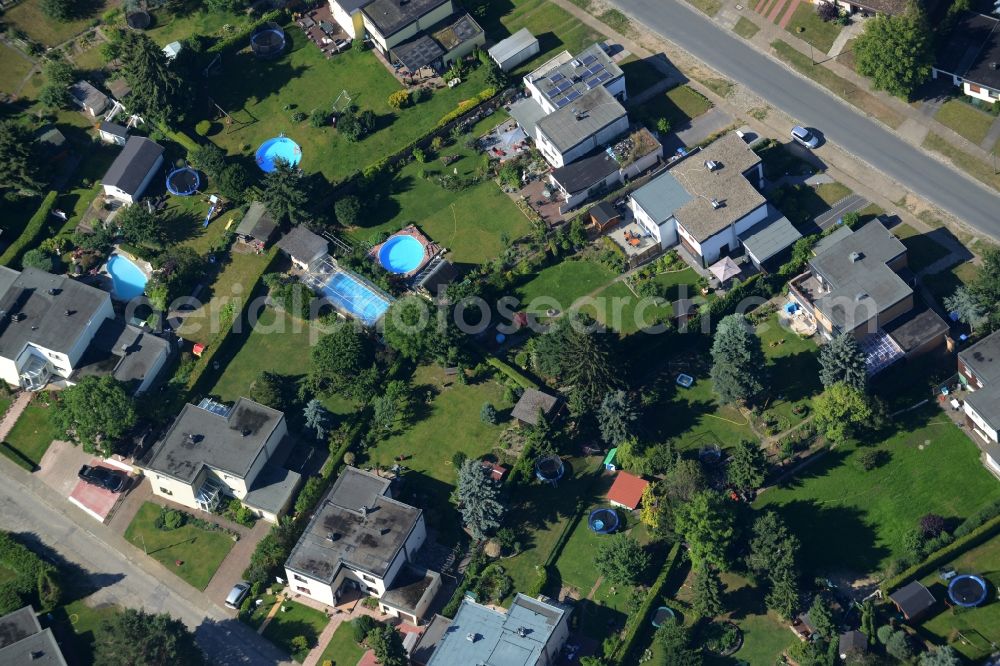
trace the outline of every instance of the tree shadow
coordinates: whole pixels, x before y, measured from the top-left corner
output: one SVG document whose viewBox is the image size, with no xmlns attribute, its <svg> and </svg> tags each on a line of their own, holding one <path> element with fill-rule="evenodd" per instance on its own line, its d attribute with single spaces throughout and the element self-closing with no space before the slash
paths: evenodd
<svg viewBox="0 0 1000 666">
<path fill-rule="evenodd" d="M 91 595 L 101 589 L 115 584 L 124 578 L 124 574 L 116 573 L 99 573 L 91 572 L 76 563 L 66 559 L 63 555 L 44 542 L 37 534 L 28 532 L 10 533 L 11 538 L 27 548 L 46 562 L 57 568 L 63 592 L 61 603 L 65 604 Z"/>
<path fill-rule="evenodd" d="M 802 351 L 788 355 L 771 359 L 771 386 L 779 386 L 783 389 L 781 399 L 790 402 L 795 402 L 812 396 L 820 392 L 822 388 L 818 378 L 820 367 L 817 353 L 808 351 Z"/>
<path fill-rule="evenodd" d="M 196 641 L 213 663 L 222 664 L 257 663 L 282 663 L 287 661 L 288 656 L 284 651 L 260 636 L 246 624 L 236 619 L 227 619 L 223 620 L 205 619 L 194 631 Z"/>
</svg>

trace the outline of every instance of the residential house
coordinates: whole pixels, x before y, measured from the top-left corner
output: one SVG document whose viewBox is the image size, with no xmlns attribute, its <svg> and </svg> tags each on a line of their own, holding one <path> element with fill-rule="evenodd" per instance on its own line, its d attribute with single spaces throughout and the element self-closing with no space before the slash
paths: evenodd
<svg viewBox="0 0 1000 666">
<path fill-rule="evenodd" d="M 921 619 L 936 604 L 936 599 L 928 589 L 918 581 L 914 580 L 890 594 L 889 598 L 907 621 L 915 621 Z"/>
<path fill-rule="evenodd" d="M 552 171 L 549 175 L 549 181 L 561 201 L 560 212 L 565 213 L 596 197 L 603 195 L 658 163 L 662 157 L 662 145 L 646 128 L 640 128 L 604 149 Z"/>
<path fill-rule="evenodd" d="M 56 640 L 51 628 L 42 629 L 32 606 L 26 606 L 0 617 L 0 664 L 42 666 L 66 666 L 67 663 Z"/>
<path fill-rule="evenodd" d="M 911 283 L 915 280 L 908 268 L 906 247 L 876 219 L 857 230 L 843 227 L 823 239 L 815 246 L 806 272 L 789 281 L 789 297 L 814 319 L 819 333 L 827 340 L 847 332 L 855 337 L 868 357 L 869 373 L 874 374 L 902 358 L 918 356 L 942 344 L 948 327 L 940 316 L 915 297 Z"/>
<path fill-rule="evenodd" d="M 278 246 L 291 258 L 293 265 L 302 270 L 308 270 L 328 253 L 328 244 L 326 240 L 303 226 L 297 225 L 288 233 L 283 236 L 278 242 Z"/>
<path fill-rule="evenodd" d="M 484 605 L 465 597 L 452 620 L 437 614 L 412 651 L 411 656 L 415 663 L 430 666 L 452 666 L 458 664 L 491 664 L 516 666 L 546 666 L 559 662 L 562 649 L 569 636 L 570 609 L 543 598 L 536 599 L 517 592 L 508 610 Z"/>
<path fill-rule="evenodd" d="M 427 535 L 423 511 L 391 498 L 391 481 L 377 475 L 347 466 L 313 514 L 304 532 L 285 563 L 286 579 L 294 592 L 331 606 L 337 606 L 346 595 L 359 594 L 376 598 L 381 611 L 418 625 L 440 587 L 440 574 L 417 566 L 414 560 Z"/>
<path fill-rule="evenodd" d="M 510 72 L 519 65 L 538 55 L 540 51 L 540 44 L 538 38 L 533 35 L 528 28 L 523 28 L 512 35 L 500 41 L 488 50 L 489 55 L 504 72 Z"/>
<path fill-rule="evenodd" d="M 538 104 L 546 115 L 571 105 L 588 92 L 601 86 L 612 96 L 623 104 L 627 99 L 627 89 L 623 71 L 605 51 L 601 44 L 595 43 L 574 56 L 568 51 L 563 51 L 524 77 L 524 83 L 531 99 Z"/>
<path fill-rule="evenodd" d="M 231 407 L 205 398 L 198 405 L 186 404 L 164 435 L 138 465 L 149 478 L 154 494 L 194 509 L 212 511 L 233 497 L 265 520 L 275 522 L 287 511 L 301 476 L 283 468 L 278 459 L 279 446 L 288 433 L 284 413 L 243 397 Z"/>
<path fill-rule="evenodd" d="M 172 354 L 172 348 L 169 341 L 146 330 L 127 323 L 122 318 L 104 319 L 79 365 L 70 377 L 70 383 L 77 383 L 82 377 L 110 375 L 125 385 L 131 394 L 138 395 L 148 392 L 153 386 Z"/>
<path fill-rule="evenodd" d="M 125 145 L 129 137 L 129 131 L 127 127 L 108 121 L 102 121 L 99 126 L 99 136 L 104 142 L 121 146 Z"/>
<path fill-rule="evenodd" d="M 64 276 L 58 276 L 32 268 L 20 272 L 0 266 L 0 377 L 10 385 L 30 390 L 40 390 L 53 381 L 68 380 L 81 361 L 103 323 L 115 317 L 110 295 L 106 292 Z"/>
<path fill-rule="evenodd" d="M 995 332 L 958 353 L 958 374 L 961 384 L 970 392 L 964 400 L 963 407 L 966 417 L 966 424 L 974 435 L 973 439 L 983 452 L 983 464 L 1000 479 L 1000 442 L 997 435 L 1000 430 L 1000 332 Z"/>
<path fill-rule="evenodd" d="M 841 659 L 845 660 L 863 655 L 867 652 L 868 646 L 868 640 L 865 634 L 857 630 L 851 630 L 841 634 L 839 637 L 838 652 Z"/>
<path fill-rule="evenodd" d="M 911 0 L 814 0 L 815 4 L 831 1 L 841 9 L 849 13 L 861 13 L 865 15 L 875 15 L 898 16 L 904 14 L 911 4 Z M 931 14 L 939 4 L 938 0 L 918 0 L 917 4 L 921 7 L 926 14 Z"/>
<path fill-rule="evenodd" d="M 763 187 L 763 170 L 760 158 L 737 133 L 728 133 L 702 150 L 674 163 L 667 170 L 630 194 L 629 204 L 637 224 L 664 249 L 679 244 L 705 267 L 714 263 L 724 255 L 737 251 L 743 244 L 742 238 L 768 219 L 775 221 L 781 218 L 768 205 L 759 189 Z"/>
<path fill-rule="evenodd" d="M 130 95 L 132 90 L 131 87 L 124 78 L 116 78 L 105 83 L 105 86 L 110 93 L 113 99 L 121 105 L 124 105 L 124 100 Z"/>
<path fill-rule="evenodd" d="M 259 252 L 263 251 L 276 233 L 278 226 L 268 212 L 265 205 L 261 202 L 253 201 L 235 231 L 237 239 L 241 242 L 254 248 Z"/>
<path fill-rule="evenodd" d="M 452 63 L 470 54 L 477 48 L 485 45 L 485 33 L 471 15 L 463 13 L 453 15 L 419 33 L 411 39 L 392 47 L 389 56 L 392 61 L 401 65 L 406 71 L 414 74 L 427 67 L 439 72 Z"/>
<path fill-rule="evenodd" d="M 803 236 L 787 218 L 774 208 L 769 206 L 767 217 L 739 235 L 740 242 L 746 252 L 747 256 L 758 270 L 769 271 L 777 268 L 790 256 L 792 246 Z"/>
<path fill-rule="evenodd" d="M 959 13 L 949 34 L 948 40 L 940 46 L 932 71 L 932 77 L 936 79 L 943 77 L 949 78 L 954 85 L 962 88 L 965 95 L 990 103 L 1000 100 L 1000 24 L 1000 19 L 970 11 L 964 11 Z"/>
<path fill-rule="evenodd" d="M 82 111 L 88 115 L 95 118 L 102 114 L 109 104 L 109 98 L 89 82 L 82 80 L 73 84 L 69 87 L 69 91 L 72 98 Z"/>
<path fill-rule="evenodd" d="M 555 411 L 559 401 L 557 397 L 542 392 L 535 389 L 525 389 L 512 410 L 511 416 L 523 425 L 534 426 L 538 424 L 540 415 L 547 417 Z"/>
<path fill-rule="evenodd" d="M 625 471 L 617 471 L 615 479 L 606 496 L 611 505 L 631 510 L 638 508 L 645 490 L 649 486 L 649 482 L 640 477 Z"/>
<path fill-rule="evenodd" d="M 151 181 L 163 164 L 164 148 L 147 138 L 133 135 L 127 139 L 124 147 L 112 163 L 101 182 L 105 197 L 127 205 L 139 200 Z"/>
</svg>

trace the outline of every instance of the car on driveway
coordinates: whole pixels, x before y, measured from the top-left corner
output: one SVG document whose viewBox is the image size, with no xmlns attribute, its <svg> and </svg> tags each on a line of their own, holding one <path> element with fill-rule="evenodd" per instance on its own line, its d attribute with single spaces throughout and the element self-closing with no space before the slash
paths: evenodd
<svg viewBox="0 0 1000 666">
<path fill-rule="evenodd" d="M 794 141 L 809 149 L 813 149 L 819 146 L 819 138 L 814 134 L 805 128 L 800 126 L 794 126 L 791 131 L 791 136 Z"/>
<path fill-rule="evenodd" d="M 118 493 L 124 490 L 128 481 L 128 476 L 124 472 L 103 467 L 97 466 L 83 465 L 78 472 L 78 477 L 85 482 L 104 489 L 114 493 Z"/>
<path fill-rule="evenodd" d="M 247 581 L 243 581 L 233 586 L 225 601 L 225 605 L 231 609 L 238 610 L 249 591 L 251 586 Z"/>
</svg>

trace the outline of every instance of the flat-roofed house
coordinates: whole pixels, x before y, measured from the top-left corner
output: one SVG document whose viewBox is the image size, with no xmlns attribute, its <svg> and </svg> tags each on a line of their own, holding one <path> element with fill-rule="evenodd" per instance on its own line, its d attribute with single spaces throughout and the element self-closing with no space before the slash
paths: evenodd
<svg viewBox="0 0 1000 666">
<path fill-rule="evenodd" d="M 285 562 L 286 579 L 295 592 L 334 607 L 344 595 L 356 592 L 378 599 L 382 612 L 398 617 L 412 624 L 419 624 L 440 586 L 440 574 L 414 564 L 414 558 L 428 536 L 422 510 L 391 498 L 391 481 L 348 465 L 313 514 L 303 534 Z"/>
<path fill-rule="evenodd" d="M 537 147 L 550 164 L 558 168 L 582 158 L 596 149 L 613 141 L 628 131 L 629 122 L 626 110 L 604 87 L 597 87 L 583 95 L 574 102 L 550 113 L 536 123 L 534 138 Z"/>
<path fill-rule="evenodd" d="M 301 476 L 286 469 L 275 460 L 280 444 L 287 434 L 287 425 L 282 412 L 241 397 L 232 407 L 206 399 L 197 405 L 186 404 L 166 433 L 138 466 L 145 470 L 155 494 L 194 509 L 213 511 L 226 499 L 237 498 L 258 516 L 273 523 L 286 512 Z"/>
<path fill-rule="evenodd" d="M 127 139 L 124 147 L 111 164 L 101 181 L 105 197 L 127 204 L 133 203 L 140 198 L 162 165 L 164 148 L 149 139 L 139 136 L 132 136 Z"/>
<path fill-rule="evenodd" d="M 966 424 L 973 434 L 972 437 L 981 450 L 983 463 L 987 469 L 1000 479 L 1000 439 L 997 434 L 1000 430 L 1000 332 L 995 332 L 958 353 L 958 373 L 961 384 L 970 392 L 963 401 L 963 410 L 966 416 Z"/>
</svg>

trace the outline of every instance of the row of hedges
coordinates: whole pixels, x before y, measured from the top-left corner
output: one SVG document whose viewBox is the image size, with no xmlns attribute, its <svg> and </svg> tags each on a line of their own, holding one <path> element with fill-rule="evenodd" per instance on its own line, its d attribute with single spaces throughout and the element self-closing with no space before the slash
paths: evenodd
<svg viewBox="0 0 1000 666">
<path fill-rule="evenodd" d="M 996 516 L 970 532 L 966 535 L 958 538 L 950 544 L 934 552 L 922 562 L 907 569 L 882 583 L 881 588 L 886 595 L 911 579 L 917 579 L 968 550 L 981 544 L 1000 532 L 1000 516 Z"/>
<path fill-rule="evenodd" d="M 287 22 L 288 16 L 284 10 L 273 10 L 262 15 L 257 20 L 243 26 L 232 35 L 215 43 L 204 52 L 213 56 L 237 47 L 236 51 L 249 46 L 249 38 L 251 33 L 258 27 L 268 22 L 273 21 L 282 25 Z"/>
<path fill-rule="evenodd" d="M 515 369 L 514 367 L 502 360 L 491 355 L 487 357 L 486 362 L 513 381 L 519 386 L 524 389 L 533 389 L 537 390 L 539 385 Z"/>
<path fill-rule="evenodd" d="M 59 604 L 62 592 L 58 577 L 58 570 L 52 565 L 42 560 L 39 556 L 17 541 L 8 532 L 0 532 L 0 565 L 13 576 L 0 585 L 0 614 L 5 614 L 29 604 L 36 605 L 39 612 L 47 612 Z"/>
<path fill-rule="evenodd" d="M 161 126 L 160 130 L 165 136 L 183 147 L 188 153 L 195 151 L 199 148 L 199 144 L 182 131 L 176 130 L 171 130 Z"/>
<path fill-rule="evenodd" d="M 220 316 L 220 329 L 214 338 L 210 341 L 198 362 L 190 373 L 186 386 L 189 397 L 194 397 L 200 389 L 204 388 L 202 384 L 205 373 L 213 365 L 213 361 L 223 349 L 227 347 L 234 335 L 232 326 L 235 322 L 245 318 L 250 305 L 254 299 L 254 293 L 262 282 L 263 275 L 270 271 L 279 253 L 277 244 L 268 251 L 267 259 L 260 271 L 249 280 L 248 296 L 244 301 L 240 311 L 223 312 Z"/>
<path fill-rule="evenodd" d="M 489 559 L 481 549 L 477 549 L 473 554 L 466 569 L 462 583 L 457 587 L 452 596 L 441 612 L 442 615 L 449 618 L 454 618 L 462 601 L 469 590 L 473 588 L 478 581 L 480 575 L 489 563 Z"/>
<path fill-rule="evenodd" d="M 744 299 L 758 299 L 767 300 L 774 296 L 782 287 L 785 280 L 778 274 L 766 274 L 759 273 L 732 287 L 724 296 L 713 301 L 708 305 L 707 312 L 712 321 L 713 329 L 721 318 L 741 310 Z"/>
<path fill-rule="evenodd" d="M 0 454 L 6 457 L 22 468 L 32 473 L 36 470 L 36 465 L 19 451 L 5 442 L 0 442 Z"/>
<path fill-rule="evenodd" d="M 648 627 L 648 620 L 650 614 L 663 597 L 664 589 L 668 580 L 682 560 L 684 554 L 680 542 L 676 542 L 669 552 L 659 575 L 651 586 L 643 603 L 626 621 L 626 636 L 613 655 L 609 655 L 611 662 L 619 665 L 638 663 L 638 659 L 633 656 L 638 647 L 638 638 L 643 635 L 642 630 Z"/>
<path fill-rule="evenodd" d="M 28 250 L 36 246 L 42 239 L 46 231 L 46 224 L 59 192 L 52 190 L 45 196 L 36 212 L 30 219 L 25 228 L 0 257 L 0 265 L 13 267 L 16 262 L 20 261 L 22 255 Z"/>
<path fill-rule="evenodd" d="M 492 87 L 487 87 L 473 97 L 462 101 L 451 111 L 441 117 L 436 126 L 440 128 L 468 113 L 477 107 L 493 98 L 498 92 L 496 88 Z"/>
</svg>

